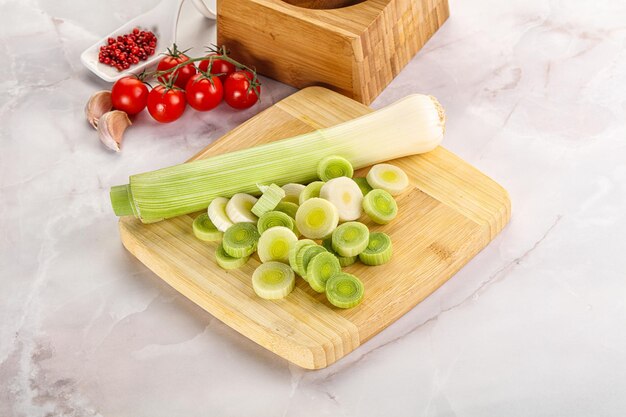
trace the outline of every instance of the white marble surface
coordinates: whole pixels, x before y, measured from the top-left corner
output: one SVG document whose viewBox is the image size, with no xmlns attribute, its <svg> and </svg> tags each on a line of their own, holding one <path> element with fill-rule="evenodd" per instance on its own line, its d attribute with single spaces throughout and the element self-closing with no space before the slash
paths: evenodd
<svg viewBox="0 0 626 417">
<path fill-rule="evenodd" d="M 0 416 L 398 416 L 626 416 L 626 39 L 626 7 L 624 1 L 542 0 L 451 0 L 452 18 L 374 103 L 377 108 L 413 91 L 435 94 L 448 109 L 447 146 L 509 189 L 513 203 L 513 219 L 503 233 L 449 282 L 389 328 L 338 363 L 320 372 L 303 371 L 255 345 L 177 294 L 123 249 L 108 202 L 107 187 L 126 181 L 127 175 L 180 162 L 241 122 L 294 90 L 268 79 L 262 106 L 239 114 L 223 108 L 207 115 L 188 111 L 181 123 L 158 127 L 144 114 L 128 132 L 122 155 L 106 152 L 81 116 L 85 100 L 95 90 L 107 86 L 82 69 L 78 59 L 81 50 L 134 15 L 150 8 L 156 0 L 120 1 L 0 0 L 0 144 Z"/>
</svg>

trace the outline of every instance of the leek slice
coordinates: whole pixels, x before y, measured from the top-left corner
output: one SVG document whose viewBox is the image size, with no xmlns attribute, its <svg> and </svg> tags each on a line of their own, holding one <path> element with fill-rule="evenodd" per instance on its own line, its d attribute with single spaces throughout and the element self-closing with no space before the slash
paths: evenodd
<svg viewBox="0 0 626 417">
<path fill-rule="evenodd" d="M 219 231 L 225 232 L 233 223 L 228 216 L 226 212 L 226 207 L 229 199 L 222 197 L 216 197 L 210 204 L 207 211 L 210 219 Z"/>
<path fill-rule="evenodd" d="M 352 179 L 359 187 L 364 197 L 365 196 L 373 189 L 368 183 L 366 178 L 362 177 L 356 177 Z"/>
<path fill-rule="evenodd" d="M 311 260 L 317 255 L 326 251 L 322 246 L 316 245 L 306 245 L 300 248 L 296 256 L 296 264 L 298 273 L 306 280 L 308 279 L 307 274 L 307 268 Z"/>
<path fill-rule="evenodd" d="M 336 228 L 332 235 L 332 246 L 335 251 L 342 256 L 348 257 L 355 256 L 362 252 L 368 246 L 369 240 L 369 229 L 364 224 L 357 222 L 346 222 Z"/>
<path fill-rule="evenodd" d="M 381 189 L 375 189 L 369 193 L 363 198 L 362 207 L 366 214 L 377 224 L 387 224 L 397 216 L 398 212 L 398 206 L 393 196 L 386 191 Z"/>
<path fill-rule="evenodd" d="M 246 223 L 237 223 L 230 227 L 224 234 L 222 242 L 225 252 L 232 257 L 239 258 L 251 255 L 256 249 L 258 241 L 260 236 L 258 232 L 257 227 L 253 224 L 245 222 Z"/>
<path fill-rule="evenodd" d="M 313 198 L 303 202 L 298 209 L 296 216 L 296 225 L 299 231 L 306 237 L 313 239 L 321 239 L 331 234 L 337 226 L 339 219 L 337 209 L 333 204 L 326 200 L 319 198 Z"/>
<path fill-rule="evenodd" d="M 269 228 L 260 236 L 257 247 L 257 251 L 259 258 L 263 263 L 273 261 L 288 263 L 289 261 L 289 252 L 291 247 L 293 247 L 298 240 L 296 235 L 288 228 L 281 226 Z"/>
<path fill-rule="evenodd" d="M 240 267 L 244 265 L 249 260 L 249 256 L 238 258 L 232 257 L 226 253 L 222 244 L 220 244 L 216 249 L 215 255 L 217 264 L 223 269 L 228 270 L 235 269 Z"/>
<path fill-rule="evenodd" d="M 358 219 L 361 215 L 362 211 L 362 203 L 363 195 L 358 186 L 351 178 L 345 177 L 339 177 L 330 180 L 323 185 L 320 191 L 320 197 L 329 201 L 337 208 L 339 221 L 349 221 Z"/>
<path fill-rule="evenodd" d="M 274 210 L 277 211 L 282 212 L 288 215 L 293 219 L 295 220 L 296 213 L 298 209 L 299 205 L 295 203 L 284 201 L 282 201 L 276 206 Z"/>
<path fill-rule="evenodd" d="M 296 260 L 296 256 L 299 250 L 303 247 L 307 245 L 316 245 L 315 241 L 308 239 L 303 239 L 298 241 L 290 248 L 289 255 L 289 263 L 291 267 L 298 275 L 302 276 L 306 281 L 306 279 L 297 267 Z"/>
<path fill-rule="evenodd" d="M 320 191 L 325 182 L 322 181 L 316 181 L 309 183 L 301 193 L 299 197 L 299 204 L 301 205 L 307 200 L 313 198 L 319 197 Z"/>
<path fill-rule="evenodd" d="M 332 247 L 332 238 L 327 238 L 322 241 L 322 246 L 329 252 L 336 256 L 342 268 L 343 267 L 350 266 L 356 262 L 357 256 L 344 257 L 338 254 Z"/>
<path fill-rule="evenodd" d="M 194 219 L 192 226 L 193 231 L 195 236 L 199 239 L 205 241 L 217 241 L 221 240 L 223 236 L 223 232 L 219 231 L 216 227 L 211 221 L 207 213 L 203 213 Z"/>
<path fill-rule="evenodd" d="M 317 171 L 319 179 L 323 181 L 328 181 L 334 178 L 342 177 L 342 176 L 350 178 L 353 176 L 354 171 L 352 166 L 348 160 L 340 156 L 334 155 L 322 159 L 318 165 Z"/>
<path fill-rule="evenodd" d="M 326 288 L 326 282 L 335 275 L 341 272 L 341 266 L 337 258 L 331 253 L 325 251 L 314 256 L 309 262 L 306 268 L 306 274 L 307 280 L 312 289 L 319 293 L 323 293 Z"/>
<path fill-rule="evenodd" d="M 258 219 L 256 215 L 251 212 L 252 208 L 257 201 L 257 198 L 248 194 L 240 193 L 232 196 L 226 206 L 226 212 L 228 216 L 233 223 L 241 223 L 243 222 L 256 223 Z"/>
<path fill-rule="evenodd" d="M 360 261 L 367 265 L 374 266 L 381 265 L 389 262 L 392 256 L 392 243 L 390 238 L 387 234 L 380 232 L 375 232 L 370 234 L 369 241 L 366 249 L 359 254 Z"/>
<path fill-rule="evenodd" d="M 331 277 L 326 284 L 326 295 L 329 302 L 333 305 L 340 308 L 351 308 L 356 306 L 362 301 L 364 294 L 364 288 L 363 284 L 356 276 L 342 272 Z"/>
<path fill-rule="evenodd" d="M 254 291 L 259 297 L 270 300 L 279 299 L 283 298 L 291 292 L 295 285 L 295 276 L 293 270 L 286 264 L 279 262 L 267 262 L 257 267 L 252 276 L 252 283 Z"/>
<path fill-rule="evenodd" d="M 293 219 L 293 227 L 292 229 L 296 235 L 296 236 L 300 237 L 301 233 L 298 228 L 295 221 L 296 214 L 299 207 L 297 204 L 289 202 L 281 201 L 277 206 L 274 211 L 282 212 L 286 214 Z"/>
<path fill-rule="evenodd" d="M 409 185 L 409 181 L 408 177 L 404 171 L 398 167 L 390 164 L 379 164 L 373 166 L 367 174 L 367 180 L 371 187 L 375 189 L 382 189 L 388 192 L 392 195 L 398 195 L 404 191 Z"/>
<path fill-rule="evenodd" d="M 275 184 L 271 184 L 270 186 L 264 187 L 259 187 L 263 194 L 254 205 L 251 209 L 251 212 L 255 215 L 260 217 L 262 215 L 274 209 L 277 205 L 285 196 L 285 191 L 280 187 Z"/>
<path fill-rule="evenodd" d="M 284 184 L 282 188 L 285 192 L 285 197 L 283 198 L 283 202 L 287 202 L 292 203 L 299 204 L 299 197 L 301 193 L 305 188 L 305 185 L 301 184 L 293 183 Z"/>
<path fill-rule="evenodd" d="M 257 227 L 260 234 L 262 234 L 268 229 L 275 227 L 281 226 L 286 227 L 291 230 L 295 233 L 295 220 L 286 214 L 282 212 L 276 211 L 271 211 L 262 215 L 259 219 L 257 223 Z"/>
</svg>

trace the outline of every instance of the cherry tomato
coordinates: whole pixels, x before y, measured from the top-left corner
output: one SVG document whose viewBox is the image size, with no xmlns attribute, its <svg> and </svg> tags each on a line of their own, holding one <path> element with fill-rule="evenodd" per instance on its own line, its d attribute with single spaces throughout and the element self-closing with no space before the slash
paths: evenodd
<svg viewBox="0 0 626 417">
<path fill-rule="evenodd" d="M 223 97 L 223 87 L 219 77 L 212 77 L 211 81 L 202 74 L 197 74 L 190 78 L 185 88 L 187 101 L 192 108 L 199 111 L 209 111 L 216 107 L 221 101 Z"/>
<path fill-rule="evenodd" d="M 186 106 L 185 92 L 178 89 L 168 89 L 162 85 L 158 85 L 150 91 L 147 101 L 148 110 L 151 116 L 157 121 L 163 123 L 167 123 L 172 122 L 181 117 L 185 110 Z"/>
<path fill-rule="evenodd" d="M 214 59 L 213 64 L 211 68 L 211 74 L 224 74 L 219 76 L 220 80 L 224 83 L 230 74 L 236 71 L 235 65 L 227 61 L 220 59 Z M 204 60 L 199 63 L 198 67 L 204 72 L 208 71 L 209 60 Z M 210 54 L 214 56 L 218 54 L 216 54 Z"/>
<path fill-rule="evenodd" d="M 188 81 L 196 72 L 195 64 L 191 63 L 184 66 L 175 71 L 165 74 L 158 79 L 163 82 L 168 81 L 172 77 L 176 76 L 174 84 L 180 88 L 184 89 Z M 176 66 L 189 60 L 189 59 L 185 54 L 181 53 L 175 49 L 170 54 L 162 58 L 157 66 L 157 71 L 162 71 L 167 70 Z"/>
<path fill-rule="evenodd" d="M 237 71 L 229 75 L 224 85 L 224 98 L 228 105 L 236 109 L 246 109 L 257 103 L 260 93 L 260 85 L 253 86 L 250 90 L 251 80 L 253 80 L 253 74 L 248 71 Z"/>
<path fill-rule="evenodd" d="M 112 104 L 115 109 L 123 111 L 130 115 L 134 115 L 140 112 L 146 107 L 148 95 L 149 94 L 147 86 L 142 81 L 135 77 L 129 76 L 118 79 L 113 85 L 111 92 L 111 96 Z"/>
</svg>

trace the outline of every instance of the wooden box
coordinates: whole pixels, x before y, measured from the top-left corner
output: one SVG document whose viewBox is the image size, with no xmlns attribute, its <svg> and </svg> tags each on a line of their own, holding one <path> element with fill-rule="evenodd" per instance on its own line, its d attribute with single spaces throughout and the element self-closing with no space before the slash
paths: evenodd
<svg viewBox="0 0 626 417">
<path fill-rule="evenodd" d="M 218 0 L 218 43 L 229 47 L 234 58 L 255 66 L 260 73 L 298 88 L 316 85 L 324 86 L 366 104 L 371 103 L 443 23 L 449 15 L 448 0 L 367 0 L 350 6 L 331 9 L 317 9 L 297 6 L 281 0 Z M 288 0 L 311 7 L 311 0 Z"/>
</svg>

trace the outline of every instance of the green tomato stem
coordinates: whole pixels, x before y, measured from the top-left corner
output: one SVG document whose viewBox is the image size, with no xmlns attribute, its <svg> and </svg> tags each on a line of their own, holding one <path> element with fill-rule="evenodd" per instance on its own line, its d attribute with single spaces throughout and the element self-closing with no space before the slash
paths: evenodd
<svg viewBox="0 0 626 417">
<path fill-rule="evenodd" d="M 153 76 L 157 78 L 175 71 L 187 65 L 200 61 L 209 60 L 209 70 L 212 66 L 214 60 L 223 60 L 232 64 L 239 70 L 245 70 L 251 72 L 253 75 L 252 79 L 249 79 L 252 88 L 260 86 L 256 70 L 249 67 L 231 58 L 227 55 L 225 46 L 223 46 L 219 53 L 216 52 L 212 55 L 207 55 L 200 57 L 191 57 L 186 61 L 166 70 L 149 72 L 145 76 Z"/>
</svg>

